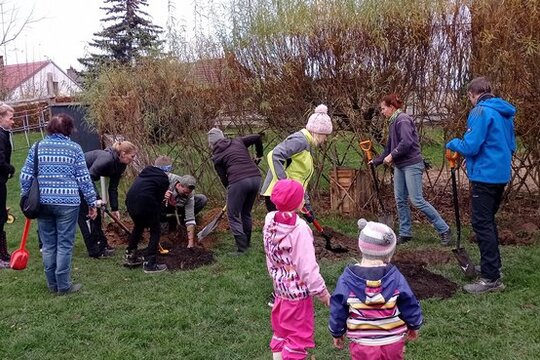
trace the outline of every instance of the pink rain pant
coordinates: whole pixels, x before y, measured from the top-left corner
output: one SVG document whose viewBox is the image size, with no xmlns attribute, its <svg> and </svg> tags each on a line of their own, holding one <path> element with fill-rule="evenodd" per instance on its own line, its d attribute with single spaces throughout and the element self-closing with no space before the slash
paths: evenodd
<svg viewBox="0 0 540 360">
<path fill-rule="evenodd" d="M 270 347 L 273 353 L 281 352 L 283 360 L 305 360 L 308 354 L 307 349 L 315 347 L 314 338 L 314 309 L 312 297 L 296 301 L 287 300 L 282 298 L 276 297 L 274 305 L 271 314 L 271 322 L 273 331 L 273 335 L 270 343 Z"/>
<path fill-rule="evenodd" d="M 350 342 L 349 347 L 351 355 L 352 360 L 404 360 L 404 342 L 403 340 L 396 343 L 380 346 L 369 346 L 358 344 L 359 343 Z"/>
</svg>

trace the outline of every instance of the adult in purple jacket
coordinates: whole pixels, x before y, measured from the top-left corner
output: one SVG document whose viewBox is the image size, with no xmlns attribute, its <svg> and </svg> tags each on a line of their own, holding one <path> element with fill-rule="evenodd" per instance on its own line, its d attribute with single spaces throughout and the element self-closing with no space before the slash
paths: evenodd
<svg viewBox="0 0 540 360">
<path fill-rule="evenodd" d="M 256 134 L 230 139 L 225 137 L 222 131 L 217 128 L 212 128 L 208 133 L 208 142 L 213 151 L 212 161 L 222 183 L 227 189 L 227 212 L 230 228 L 236 242 L 237 248 L 235 255 L 242 255 L 250 248 L 252 228 L 252 219 L 251 212 L 258 193 L 261 182 L 261 174 L 256 164 L 249 154 L 248 147 L 255 145 L 257 163 L 263 157 L 263 146 L 261 136 Z"/>
<path fill-rule="evenodd" d="M 383 115 L 388 118 L 389 134 L 384 151 L 376 158 L 371 161 L 376 166 L 383 164 L 394 167 L 394 192 L 400 224 L 398 243 L 404 243 L 412 239 L 412 226 L 411 215 L 408 200 L 427 217 L 438 233 L 440 237 L 442 245 L 447 246 L 450 242 L 450 228 L 433 206 L 423 198 L 422 177 L 424 166 L 418 135 L 412 117 L 402 111 L 403 102 L 397 94 L 391 94 L 383 97 L 380 104 L 380 108 Z"/>
</svg>

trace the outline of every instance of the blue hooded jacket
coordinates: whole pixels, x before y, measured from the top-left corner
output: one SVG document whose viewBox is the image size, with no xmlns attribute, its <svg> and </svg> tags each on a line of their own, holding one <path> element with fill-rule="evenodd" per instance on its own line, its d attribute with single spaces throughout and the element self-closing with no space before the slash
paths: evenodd
<svg viewBox="0 0 540 360">
<path fill-rule="evenodd" d="M 516 111 L 515 107 L 503 99 L 492 97 L 489 93 L 480 97 L 476 105 L 469 114 L 467 122 L 467 130 L 462 140 L 457 138 L 451 140 L 446 146 L 450 150 L 458 152 L 465 157 L 468 176 L 471 181 L 475 181 L 493 184 L 507 184 L 511 177 L 511 165 L 512 155 L 516 148 L 514 129 L 514 118 Z"/>
</svg>

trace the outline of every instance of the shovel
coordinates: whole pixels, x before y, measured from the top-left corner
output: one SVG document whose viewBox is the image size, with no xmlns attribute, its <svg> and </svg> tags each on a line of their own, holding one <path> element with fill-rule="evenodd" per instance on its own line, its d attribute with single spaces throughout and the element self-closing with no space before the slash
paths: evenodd
<svg viewBox="0 0 540 360">
<path fill-rule="evenodd" d="M 28 251 L 26 249 L 26 244 L 30 227 L 31 221 L 30 219 L 26 218 L 22 236 L 21 241 L 20 248 L 12 253 L 10 263 L 10 268 L 14 270 L 22 270 L 26 268 L 28 263 L 29 255 Z"/>
<path fill-rule="evenodd" d="M 316 229 L 326 241 L 325 245 L 325 249 L 335 253 L 343 253 L 348 252 L 348 249 L 344 248 L 340 246 L 333 247 L 331 243 L 331 238 L 332 240 L 333 235 L 329 233 L 324 231 L 324 230 L 318 221 L 318 220 L 314 219 L 313 224 Z M 309 214 L 309 212 L 305 207 L 301 210 L 305 214 Z"/>
<path fill-rule="evenodd" d="M 374 164 L 371 162 L 373 158 L 372 151 L 372 144 L 371 140 L 365 140 L 360 142 L 360 148 L 366 153 L 368 163 L 370 168 L 374 186 L 379 204 L 380 208 L 380 212 L 378 216 L 378 221 L 392 228 L 393 228 L 393 219 L 392 215 L 386 212 L 382 199 L 380 194 L 379 187 Z"/>
<path fill-rule="evenodd" d="M 197 234 L 197 238 L 199 243 L 213 231 L 216 229 L 225 212 L 226 212 L 227 206 L 225 205 L 215 218 L 209 223 Z"/>
<path fill-rule="evenodd" d="M 474 278 L 476 275 L 475 267 L 468 254 L 465 249 L 461 245 L 461 228 L 459 206 L 455 171 L 456 167 L 456 161 L 459 154 L 448 149 L 446 151 L 446 155 L 451 171 L 451 175 L 453 199 L 454 210 L 456 219 L 456 231 L 457 233 L 456 248 L 451 250 L 457 260 L 460 267 L 467 278 Z"/>
<path fill-rule="evenodd" d="M 117 224 L 129 235 L 131 235 L 131 231 L 127 228 L 127 226 L 120 221 L 112 212 L 105 207 L 104 212 L 109 216 L 110 216 L 113 221 Z M 165 255 L 169 253 L 169 250 L 165 249 L 160 245 L 162 244 L 158 244 L 158 249 L 160 253 L 160 254 Z"/>
</svg>

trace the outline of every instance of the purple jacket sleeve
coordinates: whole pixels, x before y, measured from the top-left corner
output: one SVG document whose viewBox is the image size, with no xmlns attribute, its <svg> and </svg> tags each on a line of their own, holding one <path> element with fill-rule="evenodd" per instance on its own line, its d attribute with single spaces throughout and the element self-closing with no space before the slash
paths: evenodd
<svg viewBox="0 0 540 360">
<path fill-rule="evenodd" d="M 395 124 L 395 128 L 397 135 L 398 133 L 399 140 L 395 148 L 391 151 L 392 157 L 394 160 L 406 155 L 409 151 L 415 141 L 414 135 L 414 123 L 408 114 L 401 113 L 396 120 Z"/>
<path fill-rule="evenodd" d="M 405 278 L 401 274 L 400 287 L 399 285 L 400 293 L 397 302 L 398 309 L 400 310 L 400 318 L 406 323 L 408 328 L 414 330 L 418 330 L 423 323 L 423 316 L 420 304 L 410 287 Z"/>
</svg>

